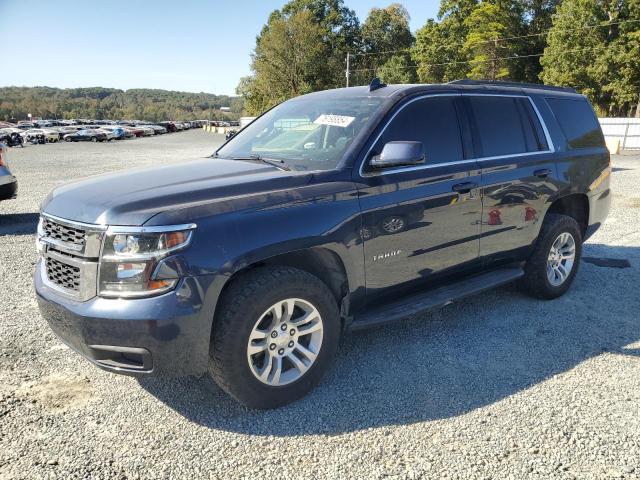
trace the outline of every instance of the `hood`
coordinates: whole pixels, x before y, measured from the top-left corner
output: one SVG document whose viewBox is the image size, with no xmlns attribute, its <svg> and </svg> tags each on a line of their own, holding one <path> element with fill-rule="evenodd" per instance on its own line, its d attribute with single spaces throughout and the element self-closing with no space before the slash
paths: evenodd
<svg viewBox="0 0 640 480">
<path fill-rule="evenodd" d="M 149 167 L 90 177 L 55 188 L 42 203 L 41 211 L 62 218 L 91 224 L 112 225 L 142 225 L 155 215 L 166 210 L 182 209 L 226 198 L 258 193 L 264 191 L 283 189 L 304 183 L 306 175 L 279 169 L 273 166 L 247 161 L 206 158 L 163 166 Z"/>
</svg>

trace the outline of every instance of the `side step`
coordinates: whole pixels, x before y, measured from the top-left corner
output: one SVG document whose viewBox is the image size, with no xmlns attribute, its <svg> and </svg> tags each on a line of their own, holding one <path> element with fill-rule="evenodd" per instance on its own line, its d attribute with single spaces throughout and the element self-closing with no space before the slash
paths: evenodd
<svg viewBox="0 0 640 480">
<path fill-rule="evenodd" d="M 351 325 L 352 330 L 364 329 L 388 323 L 450 304 L 461 299 L 501 285 L 509 283 L 522 277 L 525 272 L 519 267 L 505 267 L 469 277 L 461 281 L 443 286 L 429 291 L 415 294 L 364 313 L 355 317 Z"/>
</svg>

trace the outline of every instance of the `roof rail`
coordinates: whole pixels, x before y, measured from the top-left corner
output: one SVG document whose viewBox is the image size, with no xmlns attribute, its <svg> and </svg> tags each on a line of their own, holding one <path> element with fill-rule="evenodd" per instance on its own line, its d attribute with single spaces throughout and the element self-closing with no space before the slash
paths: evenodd
<svg viewBox="0 0 640 480">
<path fill-rule="evenodd" d="M 536 89 L 577 93 L 575 89 L 568 87 L 551 86 L 539 84 L 502 81 L 481 80 L 462 79 L 447 82 L 450 84 L 463 85 L 491 86 L 508 87 L 529 88 Z"/>
</svg>

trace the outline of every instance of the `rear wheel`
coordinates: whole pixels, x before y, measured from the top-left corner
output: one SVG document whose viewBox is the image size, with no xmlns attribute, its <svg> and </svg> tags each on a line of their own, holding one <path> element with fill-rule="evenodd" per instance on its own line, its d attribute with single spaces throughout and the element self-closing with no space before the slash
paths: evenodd
<svg viewBox="0 0 640 480">
<path fill-rule="evenodd" d="M 73 140 L 69 137 L 66 137 L 65 140 L 66 142 L 70 142 Z"/>
<path fill-rule="evenodd" d="M 213 378 L 224 390 L 244 405 L 254 408 L 274 408 L 302 397 L 317 385 L 333 360 L 337 348 L 340 326 L 337 302 L 325 284 L 316 277 L 304 271 L 287 267 L 267 267 L 255 270 L 234 281 L 222 297 L 215 322 L 211 348 L 211 370 Z"/>
<path fill-rule="evenodd" d="M 535 248 L 525 267 L 525 275 L 522 283 L 531 295 L 541 298 L 551 299 L 559 297 L 569 289 L 577 273 L 582 249 L 582 237 L 580 227 L 574 218 L 560 214 L 548 214 L 545 219 Z"/>
<path fill-rule="evenodd" d="M 97 142 L 97 137 L 91 137 L 91 141 L 93 142 Z"/>
</svg>

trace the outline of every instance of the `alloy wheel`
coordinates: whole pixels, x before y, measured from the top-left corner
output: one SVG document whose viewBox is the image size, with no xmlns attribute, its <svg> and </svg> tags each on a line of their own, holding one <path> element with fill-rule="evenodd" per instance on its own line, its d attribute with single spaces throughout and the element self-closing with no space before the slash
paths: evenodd
<svg viewBox="0 0 640 480">
<path fill-rule="evenodd" d="M 322 346 L 323 330 L 323 323 L 319 311 L 308 301 L 297 298 L 291 298 L 277 302 L 265 311 L 255 324 L 250 334 L 247 346 L 247 357 L 250 368 L 254 376 L 261 382 L 271 386 L 282 386 L 293 382 L 301 378 L 315 362 Z"/>
<path fill-rule="evenodd" d="M 552 286 L 557 287 L 564 283 L 571 273 L 575 262 L 576 248 L 574 236 L 567 232 L 562 232 L 555 240 L 552 245 L 548 256 L 547 265 L 547 276 L 549 281 Z"/>
</svg>

